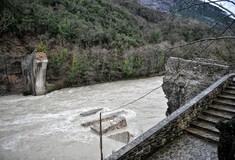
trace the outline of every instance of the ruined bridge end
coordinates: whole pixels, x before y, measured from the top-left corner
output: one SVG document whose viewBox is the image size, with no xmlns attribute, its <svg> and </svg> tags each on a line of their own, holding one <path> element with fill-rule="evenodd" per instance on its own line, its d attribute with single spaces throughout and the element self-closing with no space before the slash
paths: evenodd
<svg viewBox="0 0 235 160">
<path fill-rule="evenodd" d="M 208 107 L 208 106 L 217 95 L 230 83 L 235 76 L 235 74 L 229 74 L 224 76 L 210 86 L 177 110 L 153 127 L 138 137 L 130 143 L 123 147 L 112 155 L 106 158 L 106 160 L 127 160 L 136 159 L 142 160 L 146 159 L 156 152 L 164 146 L 172 141 L 183 133 L 185 128 L 189 126 L 192 121 L 194 121 L 201 112 Z"/>
<path fill-rule="evenodd" d="M 216 61 L 207 59 L 197 58 L 193 60 L 188 60 L 176 57 L 170 57 L 167 61 L 166 66 L 165 64 L 166 73 L 163 79 L 163 83 L 162 88 L 168 100 L 167 105 L 168 103 L 168 108 L 166 114 L 167 115 L 171 114 L 181 106 L 182 106 L 202 91 L 208 87 L 223 76 L 229 73 L 229 65 L 225 62 Z"/>
</svg>

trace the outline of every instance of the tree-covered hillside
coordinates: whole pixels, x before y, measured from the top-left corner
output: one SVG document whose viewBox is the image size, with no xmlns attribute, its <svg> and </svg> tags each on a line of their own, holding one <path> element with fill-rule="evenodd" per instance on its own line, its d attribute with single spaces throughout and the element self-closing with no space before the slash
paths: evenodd
<svg viewBox="0 0 235 160">
<path fill-rule="evenodd" d="M 27 33 L 34 33 L 41 34 L 47 32 L 52 36 L 59 35 L 63 38 L 77 44 L 83 48 L 99 45 L 106 48 L 120 48 L 123 46 L 132 46 L 136 47 L 143 45 L 144 41 L 140 33 L 140 31 L 144 26 L 133 17 L 120 8 L 113 5 L 108 1 L 82 0 L 20 0 L 22 1 L 14 0 L 4 0 L 4 8 L 2 11 L 1 29 L 0 33 L 1 35 L 7 32 L 14 32 L 21 36 Z"/>
<path fill-rule="evenodd" d="M 49 59 L 48 74 L 48 82 L 59 82 L 62 86 L 67 85 L 76 85 L 93 83 L 135 77 L 151 75 L 163 71 L 165 60 L 170 56 L 178 56 L 190 59 L 199 55 L 200 51 L 203 47 L 203 44 L 196 44 L 191 46 L 181 47 L 171 50 L 167 50 L 172 47 L 208 37 L 214 37 L 219 36 L 221 31 L 215 30 L 209 26 L 197 21 L 193 19 L 181 18 L 175 18 L 174 16 L 142 6 L 135 0 L 2 0 L 0 3 L 1 10 L 0 29 L 0 54 L 12 56 L 23 55 L 30 53 L 35 49 L 46 52 Z M 234 61 L 234 41 L 221 40 L 213 43 L 200 57 L 210 58 L 219 60 Z"/>
<path fill-rule="evenodd" d="M 20 0 L 22 1 L 14 0 L 2 0 L 3 9 L 1 12 L 1 19 L 0 36 L 11 31 L 20 37 L 28 33 L 42 34 L 47 33 L 52 37 L 58 35 L 62 38 L 70 42 L 78 44 L 82 48 L 87 48 L 100 45 L 102 48 L 115 49 L 123 49 L 127 47 L 140 47 L 154 40 L 159 41 L 154 37 L 153 25 L 149 23 L 158 23 L 164 20 L 167 16 L 166 14 L 148 9 L 141 6 L 134 1 L 126 1 L 118 0 L 114 1 L 104 0 Z M 189 26 L 193 30 L 195 27 Z M 149 38 L 147 34 L 152 34 Z M 201 36 L 197 38 L 203 38 Z"/>
</svg>

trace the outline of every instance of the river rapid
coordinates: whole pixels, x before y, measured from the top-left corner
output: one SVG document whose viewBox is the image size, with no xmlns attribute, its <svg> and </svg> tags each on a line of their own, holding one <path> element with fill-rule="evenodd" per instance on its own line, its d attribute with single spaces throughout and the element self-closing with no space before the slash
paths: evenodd
<svg viewBox="0 0 235 160">
<path fill-rule="evenodd" d="M 100 108 L 104 108 L 103 111 L 109 111 L 136 99 L 162 84 L 162 77 L 153 77 L 144 79 L 120 81 L 75 88 L 68 88 L 55 91 L 43 96 L 27 96 L 17 95 L 0 97 L 0 160 L 96 160 L 100 159 L 99 136 L 88 127 L 82 127 L 81 123 L 100 117 L 98 113 L 88 117 L 81 117 L 80 113 L 93 109 Z M 167 101 L 161 88 L 137 102 L 119 110 L 124 110 L 128 113 L 124 115 L 127 120 L 127 127 L 122 129 L 110 132 L 103 136 L 103 147 L 104 156 L 106 157 L 126 144 L 108 138 L 108 136 L 117 133 L 128 131 L 134 136 L 133 139 L 143 133 L 156 124 L 161 120 L 165 118 L 165 114 L 167 107 Z"/>
</svg>

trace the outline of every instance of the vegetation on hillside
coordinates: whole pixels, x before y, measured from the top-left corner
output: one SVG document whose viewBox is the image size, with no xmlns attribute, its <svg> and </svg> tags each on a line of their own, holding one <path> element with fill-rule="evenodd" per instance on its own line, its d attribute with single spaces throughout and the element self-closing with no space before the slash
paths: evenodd
<svg viewBox="0 0 235 160">
<path fill-rule="evenodd" d="M 166 52 L 166 49 L 182 44 L 208 37 L 215 37 L 219 35 L 219 31 L 216 31 L 205 25 L 197 21 L 183 18 L 173 19 L 170 15 L 149 9 L 138 4 L 136 0 L 49 0 L 4 0 L 0 2 L 2 10 L 0 12 L 1 16 L 0 23 L 0 50 L 1 54 L 10 54 L 18 53 L 25 54 L 35 49 L 47 52 L 49 60 L 48 79 L 49 82 L 58 82 L 64 85 L 74 85 L 87 84 L 105 81 L 118 80 L 116 79 L 144 76 L 158 73 L 164 70 L 164 64 L 168 56 L 179 56 L 185 58 L 192 58 L 198 55 L 203 47 L 202 44 L 175 49 Z M 230 41 L 219 41 L 210 46 L 206 53 L 199 55 L 202 57 L 228 61 L 234 60 L 234 42 Z M 19 47 L 15 48 L 16 43 Z"/>
<path fill-rule="evenodd" d="M 53 36 L 59 35 L 70 42 L 75 43 L 82 48 L 87 48 L 98 45 L 104 48 L 111 48 L 120 49 L 131 46 L 136 47 L 145 44 L 140 32 L 143 28 L 143 24 L 139 23 L 134 17 L 118 7 L 113 6 L 109 1 L 87 0 L 20 0 L 22 1 L 14 0 L 5 1 L 4 8 L 2 12 L 3 17 L 1 21 L 0 34 L 8 32 L 14 32 L 21 36 L 27 33 L 34 33 L 41 34 L 46 32 Z"/>
</svg>

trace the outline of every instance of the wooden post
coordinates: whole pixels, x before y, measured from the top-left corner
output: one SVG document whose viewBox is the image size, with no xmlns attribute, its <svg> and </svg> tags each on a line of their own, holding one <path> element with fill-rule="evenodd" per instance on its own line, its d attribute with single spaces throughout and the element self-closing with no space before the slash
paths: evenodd
<svg viewBox="0 0 235 160">
<path fill-rule="evenodd" d="M 103 150 L 102 137 L 102 119 L 101 118 L 102 116 L 100 111 L 100 148 L 101 156 L 101 160 L 103 160 Z"/>
<path fill-rule="evenodd" d="M 127 141 L 127 145 L 130 141 L 130 134 L 131 133 L 127 132 L 127 136 L 128 140 Z"/>
</svg>

